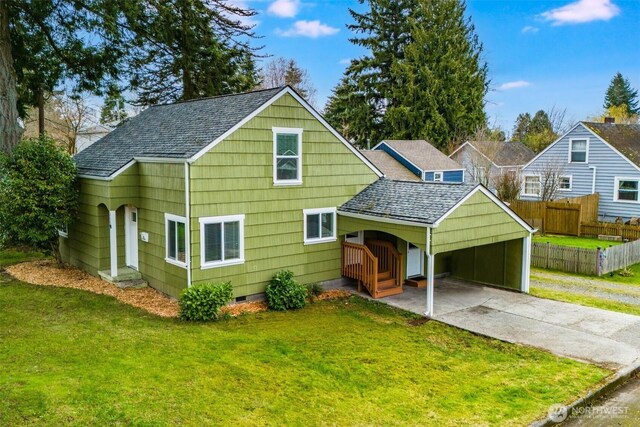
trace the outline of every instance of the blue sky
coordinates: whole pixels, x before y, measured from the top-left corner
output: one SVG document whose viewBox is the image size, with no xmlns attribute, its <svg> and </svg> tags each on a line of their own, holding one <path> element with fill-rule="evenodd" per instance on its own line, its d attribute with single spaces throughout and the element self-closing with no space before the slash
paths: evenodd
<svg viewBox="0 0 640 427">
<path fill-rule="evenodd" d="M 566 110 L 569 121 L 581 120 L 601 113 L 604 93 L 613 75 L 619 70 L 629 79 L 634 87 L 640 89 L 640 0 L 597 0 L 529 1 L 467 0 L 467 11 L 484 46 L 491 81 L 486 110 L 492 123 L 510 132 L 517 114 L 555 107 Z M 332 89 L 340 79 L 349 59 L 361 56 L 364 52 L 347 41 L 352 35 L 345 26 L 352 21 L 347 9 L 367 10 L 355 0 L 287 0 L 267 1 L 235 0 L 235 3 L 255 8 L 260 13 L 253 19 L 266 54 L 293 58 L 308 71 L 318 91 L 318 104 L 322 108 Z"/>
</svg>

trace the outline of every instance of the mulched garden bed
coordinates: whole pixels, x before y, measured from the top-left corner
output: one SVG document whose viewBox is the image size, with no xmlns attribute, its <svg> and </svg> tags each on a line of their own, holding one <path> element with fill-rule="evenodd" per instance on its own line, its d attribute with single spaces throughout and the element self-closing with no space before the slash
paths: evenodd
<svg viewBox="0 0 640 427">
<path fill-rule="evenodd" d="M 66 266 L 62 269 L 53 260 L 42 260 L 23 263 L 6 267 L 6 271 L 18 280 L 36 285 L 70 288 L 85 290 L 90 292 L 112 296 L 122 302 L 162 317 L 173 318 L 177 317 L 179 313 L 179 306 L 176 300 L 151 288 L 135 289 L 123 289 L 74 267 Z M 247 313 L 255 313 L 267 310 L 267 304 L 263 301 L 256 302 L 244 302 L 223 307 L 221 311 L 235 317 Z M 324 292 L 314 298 L 314 300 L 323 300 L 345 298 L 350 296 L 350 292 L 335 289 Z"/>
</svg>

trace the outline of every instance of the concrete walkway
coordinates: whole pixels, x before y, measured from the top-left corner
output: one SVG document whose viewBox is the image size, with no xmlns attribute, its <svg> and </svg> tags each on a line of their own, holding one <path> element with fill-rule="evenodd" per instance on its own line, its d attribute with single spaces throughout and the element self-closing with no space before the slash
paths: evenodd
<svg viewBox="0 0 640 427">
<path fill-rule="evenodd" d="M 640 317 L 567 303 L 543 299 L 527 295 L 447 278 L 436 281 L 434 292 L 434 319 L 467 330 L 509 342 L 524 344 L 544 349 L 558 355 L 617 368 L 629 365 L 640 358 Z M 390 305 L 420 314 L 425 313 L 426 301 L 426 289 L 405 287 L 405 293 L 377 300 Z M 342 284 L 341 288 L 355 291 L 354 284 Z"/>
</svg>

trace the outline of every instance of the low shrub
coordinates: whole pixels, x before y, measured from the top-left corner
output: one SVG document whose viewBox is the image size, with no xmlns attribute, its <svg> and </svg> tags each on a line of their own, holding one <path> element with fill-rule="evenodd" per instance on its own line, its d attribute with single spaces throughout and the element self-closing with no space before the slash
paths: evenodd
<svg viewBox="0 0 640 427">
<path fill-rule="evenodd" d="M 277 311 L 283 311 L 291 309 L 299 309 L 306 305 L 307 287 L 298 283 L 293 278 L 293 273 L 287 270 L 283 270 L 275 274 L 266 288 L 266 296 L 269 309 Z"/>
<path fill-rule="evenodd" d="M 230 282 L 213 284 L 211 283 L 196 285 L 186 289 L 182 293 L 179 300 L 180 314 L 180 318 L 184 320 L 197 321 L 205 321 L 216 320 L 220 318 L 220 309 L 231 301 L 233 293 L 233 289 Z"/>
<path fill-rule="evenodd" d="M 323 287 L 320 284 L 316 283 L 312 283 L 307 285 L 307 297 L 312 301 L 324 291 Z"/>
</svg>

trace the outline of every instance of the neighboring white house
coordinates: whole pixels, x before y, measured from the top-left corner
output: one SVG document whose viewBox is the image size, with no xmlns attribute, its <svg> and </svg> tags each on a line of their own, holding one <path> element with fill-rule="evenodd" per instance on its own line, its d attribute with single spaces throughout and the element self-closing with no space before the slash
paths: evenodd
<svg viewBox="0 0 640 427">
<path fill-rule="evenodd" d="M 634 217 L 640 217 L 640 125 L 604 123 L 580 122 L 540 153 L 524 167 L 522 172 L 523 186 L 520 199 L 531 200 L 539 199 L 541 188 L 541 176 L 549 165 L 561 168 L 558 195 L 562 197 L 576 197 L 596 193 L 600 194 L 599 211 L 600 220 L 613 221 L 619 216 L 626 221 Z"/>
<path fill-rule="evenodd" d="M 480 141 L 467 141 L 454 151 L 449 157 L 464 167 L 466 171 L 465 176 L 465 182 L 477 182 L 482 183 L 492 189 L 495 187 L 495 179 L 507 173 L 519 173 L 522 168 L 535 157 L 535 153 L 529 148 L 520 142 Z"/>
<path fill-rule="evenodd" d="M 76 152 L 78 153 L 85 149 L 94 143 L 98 140 L 107 135 L 112 129 L 99 124 L 84 128 L 79 131 L 76 136 Z"/>
</svg>

